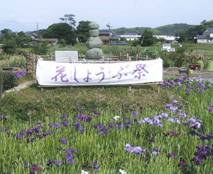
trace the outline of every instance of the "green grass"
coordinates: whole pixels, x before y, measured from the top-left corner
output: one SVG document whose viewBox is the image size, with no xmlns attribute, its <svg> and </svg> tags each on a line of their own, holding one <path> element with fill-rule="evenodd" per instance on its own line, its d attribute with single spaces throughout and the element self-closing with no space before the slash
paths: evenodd
<svg viewBox="0 0 213 174">
<path fill-rule="evenodd" d="M 194 165 L 192 159 L 197 145 L 212 145 L 212 140 L 203 142 L 196 136 L 189 134 L 190 130 L 186 125 L 171 123 L 165 121 L 163 128 L 149 125 L 142 125 L 134 124 L 128 128 L 120 129 L 110 129 L 107 135 L 103 136 L 99 135 L 93 126 L 99 123 L 107 125 L 116 114 L 122 118 L 126 117 L 133 121 L 135 120 L 131 115 L 131 111 L 138 111 L 139 115 L 135 119 L 139 120 L 145 117 L 149 117 L 163 112 L 167 112 L 172 116 L 176 115 L 169 112 L 164 109 L 164 105 L 173 99 L 177 99 L 182 106 L 182 110 L 188 113 L 188 117 L 196 116 L 196 118 L 201 119 L 203 126 L 202 133 L 206 134 L 213 133 L 213 125 L 212 113 L 208 112 L 207 108 L 211 104 L 213 91 L 212 86 L 203 93 L 192 92 L 187 96 L 183 90 L 173 89 L 162 89 L 158 90 L 156 86 L 144 86 L 130 89 L 127 87 L 86 87 L 56 88 L 58 89 L 47 88 L 41 91 L 36 85 L 17 94 L 7 94 L 0 102 L 0 113 L 8 116 L 8 120 L 0 121 L 0 169 L 1 173 L 22 174 L 29 173 L 29 169 L 32 164 L 38 164 L 42 169 L 41 173 L 48 174 L 65 174 L 69 173 L 78 174 L 83 169 L 89 171 L 93 174 L 97 173 L 104 174 L 117 174 L 119 169 L 123 169 L 132 174 L 180 174 L 184 173 L 195 174 L 210 174 L 213 170 L 212 164 L 213 156 L 209 157 L 199 166 Z M 68 113 L 69 126 L 57 129 L 54 134 L 42 139 L 38 139 L 31 143 L 27 143 L 27 138 L 21 139 L 16 139 L 15 135 L 22 130 L 32 127 L 37 123 L 41 122 L 43 126 L 43 131 L 50 129 L 48 125 L 51 122 L 61 122 L 60 114 Z M 74 156 L 75 163 L 71 165 L 65 164 L 60 167 L 53 166 L 47 167 L 47 161 L 50 159 L 65 160 L 65 148 L 74 148 L 79 151 Z M 77 121 L 75 117 L 76 113 L 81 113 L 89 115 L 93 117 L 92 122 L 80 122 L 87 130 L 82 134 L 74 129 L 74 125 Z M 146 149 L 145 153 L 141 155 L 131 154 L 124 151 L 124 146 L 128 143 L 134 146 L 140 146 Z M 185 159 L 187 164 L 187 171 L 183 171 L 177 166 L 180 158 Z M 177 137 L 165 136 L 165 132 L 172 130 L 177 132 L 181 135 Z M 100 166 L 99 172 L 89 167 L 96 160 Z M 167 157 L 168 152 L 176 152 L 177 156 L 174 160 Z M 160 148 L 160 154 L 156 155 L 151 154 L 152 148 Z M 69 144 L 61 144 L 58 140 L 62 137 L 67 138 Z M 100 112 L 100 116 L 95 116 L 94 111 Z"/>
</svg>

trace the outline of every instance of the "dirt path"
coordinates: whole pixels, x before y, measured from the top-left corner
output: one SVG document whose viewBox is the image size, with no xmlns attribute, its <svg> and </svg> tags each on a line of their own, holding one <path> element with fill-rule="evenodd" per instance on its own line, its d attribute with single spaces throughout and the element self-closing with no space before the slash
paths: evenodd
<svg viewBox="0 0 213 174">
<path fill-rule="evenodd" d="M 27 88 L 36 83 L 36 80 L 33 80 L 29 81 L 22 83 L 15 87 L 11 89 L 4 91 L 4 92 L 2 96 L 3 98 L 6 93 L 16 92 L 20 92 L 19 91 Z"/>
</svg>

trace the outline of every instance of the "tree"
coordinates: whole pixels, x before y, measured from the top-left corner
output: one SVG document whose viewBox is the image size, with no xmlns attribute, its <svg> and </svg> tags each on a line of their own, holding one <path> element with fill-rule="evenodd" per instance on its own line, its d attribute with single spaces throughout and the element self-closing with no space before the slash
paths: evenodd
<svg viewBox="0 0 213 174">
<path fill-rule="evenodd" d="M 23 48 L 28 46 L 30 41 L 31 41 L 31 38 L 28 36 L 23 32 L 19 32 L 18 34 L 17 32 L 16 39 L 17 46 Z"/>
<path fill-rule="evenodd" d="M 2 36 L 1 41 L 3 45 L 3 49 L 5 53 L 10 54 L 14 54 L 16 50 L 17 46 L 16 39 L 16 34 L 12 32 L 12 31 L 8 29 L 5 29 L 0 32 L 3 33 L 3 38 Z"/>
<path fill-rule="evenodd" d="M 140 41 L 141 46 L 150 46 L 154 44 L 155 40 L 155 37 L 154 39 L 152 31 L 148 30 L 145 30 L 142 35 L 139 41 Z"/>
<path fill-rule="evenodd" d="M 204 20 L 202 21 L 201 21 L 200 25 L 203 25 L 208 21 Z"/>
<path fill-rule="evenodd" d="M 65 14 L 64 17 L 58 18 L 63 22 L 64 22 L 68 24 L 72 27 L 75 28 L 76 24 L 76 20 L 74 19 L 75 15 L 71 14 Z"/>
<path fill-rule="evenodd" d="M 32 48 L 33 53 L 40 55 L 44 55 L 48 53 L 48 44 L 46 43 L 35 43 Z"/>
<path fill-rule="evenodd" d="M 45 38 L 55 38 L 59 39 L 60 42 L 63 39 L 66 43 L 67 44 L 72 44 L 72 45 L 76 43 L 76 34 L 72 26 L 71 26 L 66 23 L 59 23 L 55 24 L 52 24 L 52 25 L 48 27 L 46 31 L 44 31 L 43 36 Z"/>
<path fill-rule="evenodd" d="M 80 21 L 77 27 L 77 35 L 79 42 L 81 42 L 85 43 L 88 39 L 90 35 L 89 34 L 89 29 L 90 31 L 89 23 L 91 22 L 87 21 Z"/>
</svg>

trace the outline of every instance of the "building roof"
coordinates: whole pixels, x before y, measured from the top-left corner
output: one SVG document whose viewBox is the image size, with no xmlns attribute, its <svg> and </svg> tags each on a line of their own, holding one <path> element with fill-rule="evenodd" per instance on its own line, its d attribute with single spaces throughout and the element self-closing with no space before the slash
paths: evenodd
<svg viewBox="0 0 213 174">
<path fill-rule="evenodd" d="M 108 30 L 100 30 L 99 33 L 99 35 L 111 35 L 111 32 Z"/>
<path fill-rule="evenodd" d="M 209 34 L 213 33 L 213 28 L 207 28 L 204 33 Z"/>
<path fill-rule="evenodd" d="M 210 34 L 213 34 L 213 28 L 207 28 L 203 33 L 202 35 L 197 35 L 197 39 L 210 39 Z"/>
<path fill-rule="evenodd" d="M 197 39 L 207 39 L 209 38 L 205 35 L 197 35 Z"/>
</svg>

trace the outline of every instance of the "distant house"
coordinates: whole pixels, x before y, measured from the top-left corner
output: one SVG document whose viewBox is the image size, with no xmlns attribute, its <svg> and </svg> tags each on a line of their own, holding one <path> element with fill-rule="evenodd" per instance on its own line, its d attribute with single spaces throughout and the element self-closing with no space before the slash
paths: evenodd
<svg viewBox="0 0 213 174">
<path fill-rule="evenodd" d="M 175 48 L 172 48 L 172 43 L 167 41 L 168 42 L 165 42 L 162 44 L 161 51 L 174 52 L 175 52 Z"/>
<path fill-rule="evenodd" d="M 202 35 L 197 35 L 196 40 L 197 38 L 197 43 L 209 44 L 213 44 L 213 28 L 210 28 L 206 29 Z"/>
<path fill-rule="evenodd" d="M 167 42 L 175 42 L 176 40 L 177 38 L 178 40 L 178 37 L 170 35 L 154 35 L 155 38 L 159 40 L 163 40 Z"/>
<path fill-rule="evenodd" d="M 100 39 L 102 40 L 103 44 L 108 45 L 110 44 L 110 42 L 112 34 L 109 30 L 100 30 L 99 35 Z"/>
<path fill-rule="evenodd" d="M 127 33 L 125 34 L 119 35 L 121 39 L 125 39 L 127 41 L 132 41 L 139 40 L 141 37 L 142 36 L 137 33 Z"/>
<path fill-rule="evenodd" d="M 116 34 L 112 34 L 110 41 L 110 45 L 115 46 L 123 46 L 128 45 L 127 41 L 122 41 L 120 36 Z"/>
</svg>

